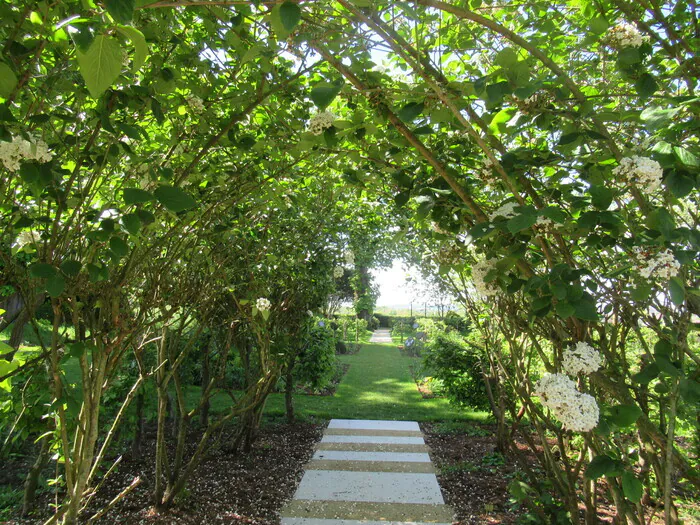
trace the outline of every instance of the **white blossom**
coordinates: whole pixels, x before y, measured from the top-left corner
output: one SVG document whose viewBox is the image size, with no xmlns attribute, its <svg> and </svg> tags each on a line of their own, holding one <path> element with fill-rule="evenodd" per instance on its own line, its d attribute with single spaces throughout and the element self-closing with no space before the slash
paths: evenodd
<svg viewBox="0 0 700 525">
<path fill-rule="evenodd" d="M 44 163 L 48 162 L 52 159 L 53 155 L 49 152 L 47 144 L 41 139 L 33 140 L 27 140 L 21 137 L 13 137 L 11 142 L 0 141 L 0 160 L 8 171 L 17 171 L 20 167 L 22 161 L 36 161 L 40 163 Z"/>
<path fill-rule="evenodd" d="M 331 127 L 336 119 L 335 115 L 329 112 L 324 111 L 316 114 L 310 119 L 309 126 L 309 131 L 315 135 L 319 135 L 323 133 L 326 129 Z"/>
<path fill-rule="evenodd" d="M 202 99 L 195 95 L 190 94 L 185 97 L 186 102 L 195 114 L 199 114 L 205 112 L 205 107 Z"/>
<path fill-rule="evenodd" d="M 579 392 L 576 388 L 576 383 L 564 374 L 546 374 L 537 382 L 533 393 L 539 397 L 543 405 L 550 410 L 566 429 L 578 432 L 586 432 L 591 430 L 597 425 L 599 417 L 599 409 L 596 401 L 592 396 Z"/>
<path fill-rule="evenodd" d="M 496 268 L 497 259 L 493 258 L 479 261 L 472 266 L 472 282 L 478 294 L 483 297 L 488 297 L 497 295 L 500 289 L 492 282 L 486 282 L 485 280 L 488 273 L 492 270 Z"/>
<path fill-rule="evenodd" d="M 269 311 L 271 307 L 271 302 L 266 298 L 258 298 L 256 302 L 256 308 L 260 311 Z"/>
<path fill-rule="evenodd" d="M 605 39 L 610 46 L 617 49 L 622 49 L 628 47 L 639 47 L 645 42 L 649 40 L 649 37 L 642 35 L 636 26 L 628 23 L 621 23 L 611 28 L 607 31 Z"/>
<path fill-rule="evenodd" d="M 672 277 L 678 275 L 681 265 L 675 258 L 671 250 L 665 249 L 655 254 L 651 253 L 647 249 L 637 246 L 634 250 L 634 255 L 640 275 L 646 279 L 653 279 L 668 280 Z"/>
<path fill-rule="evenodd" d="M 348 250 L 344 253 L 344 257 L 345 263 L 349 266 L 353 266 L 355 263 L 355 256 L 353 251 L 352 250 Z"/>
<path fill-rule="evenodd" d="M 333 273 L 335 279 L 338 279 L 343 277 L 344 273 L 344 268 L 339 265 L 334 268 Z"/>
<path fill-rule="evenodd" d="M 574 377 L 580 373 L 587 375 L 598 370 L 602 363 L 600 354 L 595 349 L 585 342 L 580 341 L 575 346 L 564 351 L 562 362 L 562 367 L 565 372 Z"/>
<path fill-rule="evenodd" d="M 493 186 L 499 181 L 498 177 L 493 173 L 494 163 L 491 159 L 487 157 L 484 161 L 482 167 L 478 171 L 478 176 L 486 183 Z"/>
<path fill-rule="evenodd" d="M 535 225 L 543 229 L 552 229 L 555 225 L 555 224 L 551 219 L 544 217 L 541 216 L 536 219 Z"/>
<path fill-rule="evenodd" d="M 516 202 L 507 202 L 501 206 L 496 210 L 490 214 L 489 219 L 493 221 L 497 217 L 502 217 L 508 219 L 513 217 L 517 215 L 514 208 L 520 205 Z"/>
<path fill-rule="evenodd" d="M 40 242 L 40 238 L 38 234 L 29 230 L 25 230 L 20 233 L 17 238 L 13 246 L 17 248 L 17 249 L 21 249 L 26 246 L 34 244 L 38 244 Z"/>
<path fill-rule="evenodd" d="M 621 158 L 620 165 L 613 169 L 612 174 L 617 178 L 624 181 L 635 183 L 646 191 L 651 192 L 659 188 L 661 184 L 663 172 L 662 168 L 658 162 L 646 157 L 636 156 Z"/>
</svg>

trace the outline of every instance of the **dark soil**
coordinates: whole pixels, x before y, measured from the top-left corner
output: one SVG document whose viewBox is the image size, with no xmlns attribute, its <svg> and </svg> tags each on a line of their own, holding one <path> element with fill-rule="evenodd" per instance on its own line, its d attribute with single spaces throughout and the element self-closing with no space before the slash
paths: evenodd
<svg viewBox="0 0 700 525">
<path fill-rule="evenodd" d="M 514 463 L 496 451 L 496 442 L 495 431 L 492 425 L 480 425 L 475 423 L 461 424 L 454 428 L 438 423 L 420 423 L 427 443 L 431 450 L 431 457 L 438 472 L 438 478 L 446 503 L 454 508 L 459 524 L 510 524 L 516 521 L 518 514 L 509 507 L 508 478 L 516 469 Z"/>
<path fill-rule="evenodd" d="M 297 421 L 294 425 L 271 423 L 263 426 L 251 452 L 246 455 L 225 452 L 223 447 L 211 450 L 209 457 L 203 461 L 172 509 L 166 513 L 158 513 L 153 509 L 150 497 L 154 476 L 154 438 L 149 435 L 144 448 L 146 452 L 142 460 L 124 459 L 118 469 L 98 492 L 83 515 L 85 520 L 95 513 L 139 476 L 145 481 L 100 520 L 99 524 L 188 524 L 192 525 L 230 523 L 263 524 L 278 524 L 280 510 L 286 501 L 291 499 L 303 473 L 303 467 L 310 458 L 315 445 L 321 438 L 325 425 Z M 9 525 L 42 523 L 50 514 L 51 495 L 45 493 L 39 499 L 37 515 L 32 519 L 18 519 L 5 522 Z"/>
</svg>

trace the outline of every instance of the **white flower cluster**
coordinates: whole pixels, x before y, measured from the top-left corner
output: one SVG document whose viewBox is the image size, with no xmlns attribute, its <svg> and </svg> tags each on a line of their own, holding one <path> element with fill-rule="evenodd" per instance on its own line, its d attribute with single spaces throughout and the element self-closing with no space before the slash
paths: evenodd
<svg viewBox="0 0 700 525">
<path fill-rule="evenodd" d="M 555 224 L 552 220 L 546 217 L 540 216 L 539 216 L 534 225 L 543 229 L 550 229 L 554 228 Z"/>
<path fill-rule="evenodd" d="M 669 249 L 665 249 L 659 252 L 654 255 L 642 247 L 635 247 L 634 251 L 638 269 L 641 276 L 646 279 L 653 279 L 668 280 L 672 277 L 678 275 L 681 266 Z"/>
<path fill-rule="evenodd" d="M 355 256 L 353 251 L 351 250 L 347 250 L 344 255 L 344 259 L 346 264 L 349 266 L 353 266 L 355 263 Z"/>
<path fill-rule="evenodd" d="M 513 217 L 517 215 L 515 211 L 515 207 L 519 206 L 517 202 L 507 202 L 501 206 L 496 210 L 490 214 L 489 219 L 492 220 L 498 217 L 502 217 L 508 219 Z"/>
<path fill-rule="evenodd" d="M 552 100 L 552 95 L 546 91 L 537 91 L 532 95 L 521 101 L 518 105 L 520 112 L 527 114 L 534 114 L 539 112 L 551 104 Z"/>
<path fill-rule="evenodd" d="M 6 169 L 13 172 L 19 170 L 22 160 L 33 160 L 42 163 L 48 162 L 52 159 L 52 155 L 49 151 L 47 145 L 44 141 L 39 139 L 34 141 L 25 139 L 21 137 L 14 137 L 11 142 L 0 141 L 0 158 Z"/>
<path fill-rule="evenodd" d="M 498 182 L 498 178 L 493 172 L 494 163 L 491 159 L 487 157 L 484 161 L 481 169 L 479 169 L 478 174 L 479 178 L 483 180 L 486 183 L 493 186 Z"/>
<path fill-rule="evenodd" d="M 493 258 L 480 261 L 472 266 L 472 281 L 478 294 L 483 297 L 488 297 L 497 295 L 500 289 L 495 285 L 493 281 L 489 282 L 485 281 L 487 274 L 496 267 L 497 259 Z"/>
<path fill-rule="evenodd" d="M 636 26 L 626 23 L 621 23 L 609 29 L 606 35 L 605 39 L 610 46 L 617 49 L 622 49 L 628 47 L 639 47 L 645 42 L 649 40 L 649 37 L 642 35 Z"/>
<path fill-rule="evenodd" d="M 586 432 L 592 430 L 597 425 L 599 417 L 599 408 L 594 398 L 588 394 L 577 391 L 575 382 L 563 374 L 545 374 L 535 386 L 534 394 L 540 397 L 542 404 L 550 410 L 566 429 L 577 432 Z"/>
<path fill-rule="evenodd" d="M 576 376 L 580 373 L 587 375 L 598 370 L 602 363 L 600 354 L 591 346 L 585 342 L 579 341 L 576 346 L 568 349 L 563 353 L 562 367 L 565 372 L 572 376 Z"/>
<path fill-rule="evenodd" d="M 633 182 L 648 191 L 654 191 L 660 187 L 662 179 L 663 171 L 659 163 L 647 157 L 635 156 L 622 158 L 619 165 L 613 169 L 612 174 L 624 181 Z"/>
<path fill-rule="evenodd" d="M 340 265 L 339 265 L 334 268 L 333 273 L 335 279 L 338 279 L 343 277 L 344 273 L 344 268 Z"/>
<path fill-rule="evenodd" d="M 326 129 L 331 127 L 336 119 L 336 117 L 331 113 L 325 111 L 316 114 L 310 119 L 309 126 L 309 131 L 315 135 L 319 135 L 323 133 Z"/>
<path fill-rule="evenodd" d="M 205 112 L 205 107 L 202 99 L 195 95 L 190 94 L 185 97 L 187 103 L 193 111 L 194 113 L 199 114 Z"/>
<path fill-rule="evenodd" d="M 256 308 L 260 311 L 269 311 L 271 307 L 271 302 L 266 298 L 258 298 L 256 301 Z"/>
<path fill-rule="evenodd" d="M 17 238 L 13 246 L 20 250 L 24 247 L 31 245 L 40 243 L 40 238 L 38 234 L 31 231 L 25 230 L 20 233 Z"/>
</svg>

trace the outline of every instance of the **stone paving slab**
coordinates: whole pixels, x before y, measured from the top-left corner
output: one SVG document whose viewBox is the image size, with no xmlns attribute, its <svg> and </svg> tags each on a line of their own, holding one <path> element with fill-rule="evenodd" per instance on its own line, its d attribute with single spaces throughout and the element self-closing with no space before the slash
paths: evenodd
<svg viewBox="0 0 700 525">
<path fill-rule="evenodd" d="M 294 499 L 290 502 L 281 513 L 283 520 L 290 517 L 300 518 L 360 520 L 377 520 L 404 523 L 423 522 L 436 523 L 452 523 L 454 514 L 451 508 L 445 505 L 394 503 L 358 502 L 333 502 L 298 500 Z"/>
<path fill-rule="evenodd" d="M 369 461 L 346 461 L 324 460 L 311 460 L 306 466 L 307 470 L 355 471 L 358 472 L 394 472 L 417 473 L 436 473 L 432 463 L 412 462 L 405 463 L 401 462 Z"/>
<path fill-rule="evenodd" d="M 344 461 L 380 461 L 403 462 L 431 462 L 429 455 L 426 453 L 406 453 L 384 452 L 368 452 L 346 451 L 322 451 L 318 450 L 313 454 L 313 459 L 335 460 Z"/>
<path fill-rule="evenodd" d="M 324 435 L 364 435 L 387 436 L 398 436 L 421 437 L 424 435 L 419 430 L 415 431 L 411 430 L 399 430 L 361 429 L 339 428 L 327 428 Z"/>
<path fill-rule="evenodd" d="M 375 420 L 360 420 L 334 419 L 328 424 L 328 429 L 352 429 L 375 430 L 391 430 L 412 431 L 416 431 L 420 432 L 420 428 L 417 422 L 409 421 Z"/>
<path fill-rule="evenodd" d="M 416 422 L 388 421 L 332 420 L 306 469 L 293 500 L 282 509 L 282 525 L 365 525 L 452 523 L 454 512 L 445 503 L 420 428 Z"/>
<path fill-rule="evenodd" d="M 422 437 L 388 436 L 368 436 L 354 435 L 350 436 L 338 435 L 324 435 L 320 443 L 362 443 L 385 444 L 407 444 L 420 445 L 425 443 Z"/>
<path fill-rule="evenodd" d="M 378 328 L 373 332 L 369 342 L 372 343 L 392 343 L 391 331 L 386 328 Z"/>
<path fill-rule="evenodd" d="M 319 450 L 337 450 L 360 451 L 365 451 L 372 452 L 376 451 L 387 452 L 429 452 L 429 448 L 424 444 L 388 444 L 366 443 L 319 443 L 316 448 Z"/>
</svg>

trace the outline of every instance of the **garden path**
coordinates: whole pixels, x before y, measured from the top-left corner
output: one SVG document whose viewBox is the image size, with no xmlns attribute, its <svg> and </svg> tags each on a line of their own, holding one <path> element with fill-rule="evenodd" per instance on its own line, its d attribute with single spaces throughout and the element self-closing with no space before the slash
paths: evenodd
<svg viewBox="0 0 700 525">
<path fill-rule="evenodd" d="M 448 524 L 453 522 L 453 510 L 445 504 L 424 439 L 416 421 L 395 421 L 332 419 L 309 464 L 293 498 L 282 510 L 282 525 L 384 525 L 404 523 L 433 523 Z"/>
<path fill-rule="evenodd" d="M 390 329 L 386 328 L 377 328 L 373 333 L 369 342 L 372 343 L 392 343 L 392 341 Z"/>
</svg>

